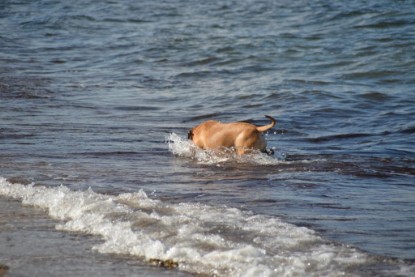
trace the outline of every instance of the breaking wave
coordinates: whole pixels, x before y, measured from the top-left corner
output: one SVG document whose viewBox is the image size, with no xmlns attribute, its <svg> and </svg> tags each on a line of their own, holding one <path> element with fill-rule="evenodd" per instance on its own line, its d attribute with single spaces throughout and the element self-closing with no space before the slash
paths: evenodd
<svg viewBox="0 0 415 277">
<path fill-rule="evenodd" d="M 329 272 L 331 276 L 344 275 L 350 268 L 368 262 L 369 256 L 355 249 L 342 245 L 335 245 L 323 239 L 310 229 L 286 223 L 277 218 L 260 215 L 224 206 L 212 206 L 195 203 L 187 203 L 173 204 L 149 198 L 143 190 L 133 193 L 125 193 L 117 195 L 106 195 L 94 192 L 90 189 L 83 191 L 73 191 L 64 186 L 52 187 L 11 183 L 0 176 L 0 195 L 21 200 L 24 205 L 31 205 L 45 209 L 51 217 L 62 222 L 56 225 L 57 230 L 84 233 L 101 237 L 104 242 L 93 247 L 98 252 L 136 256 L 147 261 L 171 261 L 182 271 L 220 276 L 322 276 Z"/>
</svg>

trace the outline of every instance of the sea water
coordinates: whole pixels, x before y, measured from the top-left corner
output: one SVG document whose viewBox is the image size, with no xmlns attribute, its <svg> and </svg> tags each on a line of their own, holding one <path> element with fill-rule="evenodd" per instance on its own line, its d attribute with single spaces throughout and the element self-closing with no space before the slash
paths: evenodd
<svg viewBox="0 0 415 277">
<path fill-rule="evenodd" d="M 132 276 L 195 275 L 224 276 L 410 276 L 414 274 L 415 242 L 415 153 L 414 149 L 415 111 L 414 91 L 415 79 L 415 7 L 411 1 L 350 1 L 343 3 L 319 1 L 164 1 L 49 1 L 1 1 L 0 6 L 0 236 L 0 265 L 7 265 L 10 276 Z M 264 114 L 277 118 L 277 126 L 265 135 L 274 156 L 256 153 L 241 157 L 230 151 L 202 151 L 187 140 L 187 131 L 202 121 L 212 119 L 228 122 L 246 120 L 258 125 L 269 124 Z"/>
</svg>

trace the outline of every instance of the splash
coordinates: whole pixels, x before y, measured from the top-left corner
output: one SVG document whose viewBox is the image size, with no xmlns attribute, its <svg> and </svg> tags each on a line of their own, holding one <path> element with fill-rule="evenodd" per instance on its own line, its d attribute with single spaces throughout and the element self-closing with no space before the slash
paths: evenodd
<svg viewBox="0 0 415 277">
<path fill-rule="evenodd" d="M 235 163 L 239 163 L 259 165 L 277 165 L 284 161 L 284 154 L 277 154 L 274 156 L 270 156 L 257 150 L 252 153 L 241 156 L 237 154 L 233 149 L 226 148 L 222 148 L 218 150 L 203 150 L 194 145 L 192 141 L 185 139 L 174 133 L 172 133 L 167 136 L 166 140 L 168 144 L 169 151 L 175 155 L 182 157 L 189 158 L 196 161 L 201 164 L 208 164 Z"/>
</svg>

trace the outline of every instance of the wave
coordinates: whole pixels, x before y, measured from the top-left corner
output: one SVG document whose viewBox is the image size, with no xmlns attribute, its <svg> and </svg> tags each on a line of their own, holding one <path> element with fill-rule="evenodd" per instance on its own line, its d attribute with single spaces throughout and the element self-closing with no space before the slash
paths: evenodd
<svg viewBox="0 0 415 277">
<path fill-rule="evenodd" d="M 322 136 L 311 138 L 307 138 L 306 140 L 313 143 L 318 143 L 335 140 L 352 139 L 366 137 L 373 136 L 373 134 L 367 133 L 347 133 L 343 134 L 338 134 Z"/>
<path fill-rule="evenodd" d="M 180 270 L 194 273 L 218 276 L 335 276 L 344 274 L 370 260 L 368 255 L 353 248 L 341 245 L 335 245 L 324 240 L 310 229 L 285 223 L 278 218 L 259 215 L 226 206 L 212 206 L 195 203 L 185 203 L 173 204 L 149 198 L 143 190 L 133 193 L 125 193 L 117 195 L 106 195 L 94 192 L 90 189 L 83 191 L 73 191 L 64 186 L 50 187 L 12 183 L 0 176 L 0 195 L 21 200 L 24 205 L 31 205 L 45 209 L 52 218 L 61 221 L 55 228 L 60 231 L 77 232 L 98 236 L 104 241 L 92 248 L 99 252 L 135 256 L 148 261 L 169 261 Z"/>
</svg>

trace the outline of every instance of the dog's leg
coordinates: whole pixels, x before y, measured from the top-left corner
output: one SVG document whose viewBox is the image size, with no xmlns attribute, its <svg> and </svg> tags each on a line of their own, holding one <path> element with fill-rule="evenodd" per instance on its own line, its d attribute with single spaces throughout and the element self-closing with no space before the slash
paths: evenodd
<svg viewBox="0 0 415 277">
<path fill-rule="evenodd" d="M 247 131 L 249 132 L 243 132 L 240 134 L 238 136 L 235 140 L 235 147 L 238 154 L 241 155 L 248 154 L 246 153 L 252 152 L 252 149 L 255 149 L 255 146 L 257 142 L 257 134 L 251 131 Z"/>
<path fill-rule="evenodd" d="M 237 154 L 241 156 L 247 153 L 247 149 L 239 147 L 240 148 L 236 148 L 236 152 L 239 153 Z"/>
</svg>

